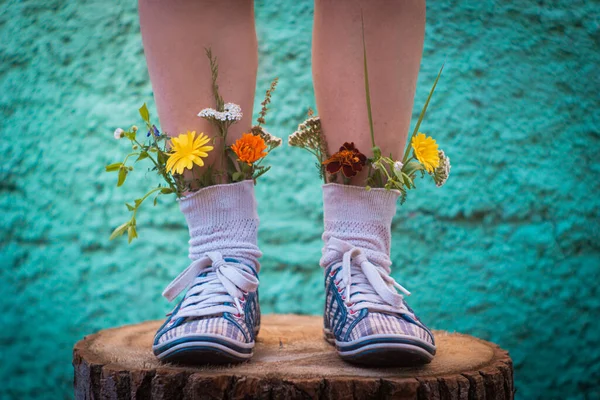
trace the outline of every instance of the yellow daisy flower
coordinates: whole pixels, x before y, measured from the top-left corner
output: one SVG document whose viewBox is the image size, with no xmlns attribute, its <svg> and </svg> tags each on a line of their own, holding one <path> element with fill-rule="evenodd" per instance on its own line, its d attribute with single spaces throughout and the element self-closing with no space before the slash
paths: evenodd
<svg viewBox="0 0 600 400">
<path fill-rule="evenodd" d="M 440 159 L 438 152 L 438 146 L 435 140 L 431 137 L 419 132 L 419 133 L 412 138 L 411 144 L 417 159 L 425 168 L 431 174 L 439 165 Z"/>
<path fill-rule="evenodd" d="M 193 165 L 195 164 L 201 167 L 204 165 L 203 157 L 207 157 L 209 151 L 213 150 L 213 146 L 205 146 L 211 139 L 202 133 L 197 136 L 195 131 L 188 131 L 187 134 L 181 134 L 177 137 L 171 138 L 171 151 L 165 167 L 169 173 L 173 173 L 182 174 L 185 169 L 192 169 Z"/>
</svg>

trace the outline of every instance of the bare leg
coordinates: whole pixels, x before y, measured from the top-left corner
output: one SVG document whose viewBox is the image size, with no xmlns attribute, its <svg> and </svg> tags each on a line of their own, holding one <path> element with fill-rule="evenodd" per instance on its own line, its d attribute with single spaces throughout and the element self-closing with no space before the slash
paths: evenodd
<svg viewBox="0 0 600 400">
<path fill-rule="evenodd" d="M 317 105 L 330 153 L 336 152 L 345 141 L 352 142 L 367 156 L 373 153 L 365 98 L 361 20 L 361 9 L 364 16 L 365 31 L 375 135 L 375 142 L 386 156 L 390 154 L 396 159 L 401 158 L 409 127 L 424 35 L 425 0 L 316 0 L 313 48 L 313 73 Z M 370 366 L 416 366 L 430 362 L 436 351 L 432 334 L 414 317 L 400 294 L 390 287 L 391 278 L 384 276 L 390 273 L 391 228 L 399 193 L 379 188 L 368 191 L 356 186 L 342 185 L 323 185 L 324 247 L 320 265 L 326 269 L 325 289 L 336 294 L 327 294 L 324 318 L 327 338 L 336 340 L 336 349 L 342 359 Z M 338 292 L 344 294 L 342 308 L 352 314 L 361 313 L 360 325 L 352 318 L 338 318 L 331 301 Z M 357 186 L 365 183 L 367 168 L 350 182 Z M 369 276 L 374 274 L 373 265 L 377 265 L 382 281 L 377 285 Z M 406 295 L 410 293 L 397 283 L 396 288 Z M 342 278 L 346 274 L 352 274 L 352 283 Z"/>
<path fill-rule="evenodd" d="M 323 129 L 327 139 L 330 153 L 335 152 L 345 141 L 354 142 L 359 150 L 370 157 L 372 148 L 365 97 L 361 19 L 361 10 L 364 17 L 365 33 L 369 70 L 369 77 L 376 143 L 385 155 L 391 154 L 397 158 L 401 157 L 407 137 L 413 105 L 413 101 L 422 52 L 425 21 L 425 0 L 348 0 L 344 1 L 328 0 L 315 0 L 313 43 L 313 76 L 317 106 Z M 364 184 L 365 172 L 353 179 L 353 184 Z"/>
<path fill-rule="evenodd" d="M 155 340 L 161 345 L 153 348 L 155 356 L 166 363 L 227 364 L 245 361 L 252 356 L 254 337 L 243 333 L 256 331 L 254 321 L 258 320 L 257 288 L 260 251 L 257 245 L 258 220 L 253 181 L 248 180 L 232 184 L 206 187 L 192 196 L 180 198 L 179 207 L 186 219 L 190 235 L 189 255 L 194 264 L 189 267 L 202 269 L 204 285 L 195 285 L 197 274 L 182 274 L 168 286 L 164 293 L 171 301 L 184 291 L 184 301 L 168 316 L 168 321 L 186 319 L 180 324 L 165 325 L 157 332 Z M 230 128 L 227 140 L 231 142 L 250 129 L 257 70 L 257 44 L 254 23 L 253 0 L 139 0 L 139 10 L 144 46 L 162 128 L 172 136 L 192 129 L 215 138 L 216 131 L 209 122 L 197 116 L 201 109 L 216 106 L 212 91 L 211 72 L 204 48 L 209 47 L 218 60 L 220 93 L 224 101 L 240 104 L 245 117 Z M 207 266 L 224 262 L 223 257 L 235 258 L 235 262 L 227 260 L 227 268 L 239 270 L 236 281 L 224 286 L 214 269 Z M 223 143 L 217 142 L 218 148 L 211 152 L 209 162 L 221 169 L 224 160 L 220 158 Z M 235 322 L 225 318 L 229 314 L 235 316 Z M 251 314 L 251 318 L 240 318 L 247 312 Z M 177 351 L 171 351 L 174 344 L 179 347 Z M 240 347 L 247 351 L 239 352 Z"/>
<path fill-rule="evenodd" d="M 139 14 L 144 48 L 162 128 L 172 137 L 192 129 L 212 137 L 216 134 L 209 122 L 197 116 L 201 109 L 215 106 L 211 85 L 211 72 L 204 48 L 210 47 L 219 64 L 219 87 L 225 102 L 232 102 L 240 105 L 244 113 L 244 118 L 230 128 L 228 138 L 230 143 L 250 129 L 251 123 L 258 60 L 253 4 L 253 0 L 139 0 Z M 210 155 L 214 157 L 223 153 L 216 148 Z"/>
</svg>

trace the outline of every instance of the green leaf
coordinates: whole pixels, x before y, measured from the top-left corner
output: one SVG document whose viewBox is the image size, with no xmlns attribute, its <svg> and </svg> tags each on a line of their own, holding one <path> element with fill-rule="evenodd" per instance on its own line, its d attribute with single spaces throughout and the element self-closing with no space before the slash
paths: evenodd
<svg viewBox="0 0 600 400">
<path fill-rule="evenodd" d="M 149 113 L 149 112 L 145 103 L 144 103 L 142 107 L 139 110 L 140 115 L 145 122 L 150 123 L 149 118 L 150 120 Z"/>
<path fill-rule="evenodd" d="M 404 173 L 409 176 L 416 172 L 416 171 L 423 170 L 424 168 L 420 163 L 415 161 L 411 161 L 403 166 L 402 171 Z"/>
<path fill-rule="evenodd" d="M 142 151 L 139 156 L 136 160 L 135 162 L 137 162 L 144 159 L 149 157 L 148 153 L 146 151 Z"/>
<path fill-rule="evenodd" d="M 136 207 L 140 207 L 139 206 L 142 202 L 144 200 L 140 199 L 136 199 L 134 200 Z"/>
<path fill-rule="evenodd" d="M 153 205 L 156 206 L 158 201 L 158 196 L 156 196 L 153 201 Z"/>
<path fill-rule="evenodd" d="M 131 243 L 133 240 L 134 239 L 138 237 L 136 229 L 134 225 L 130 225 L 127 231 L 128 231 L 128 243 Z"/>
<path fill-rule="evenodd" d="M 165 188 L 161 188 L 160 193 L 163 194 L 170 194 L 174 192 L 171 188 L 167 187 L 163 187 Z"/>
<path fill-rule="evenodd" d="M 112 163 L 114 164 L 107 165 L 105 168 L 106 172 L 113 172 L 119 170 L 119 168 L 124 164 L 120 163 Z"/>
<path fill-rule="evenodd" d="M 129 211 L 134 211 L 135 209 L 134 207 L 127 203 L 126 204 L 126 205 Z"/>
<path fill-rule="evenodd" d="M 164 165 L 165 164 L 167 159 L 167 155 L 163 152 L 159 150 L 157 154 L 157 160 L 160 165 Z"/>
<path fill-rule="evenodd" d="M 128 228 L 130 224 L 130 221 L 127 222 L 121 225 L 114 230 L 113 231 L 109 238 L 109 240 L 112 240 L 117 237 L 122 235 Z"/>
<path fill-rule="evenodd" d="M 126 179 L 126 178 L 128 171 L 126 168 L 121 168 L 119 169 L 117 187 L 118 187 L 122 186 Z"/>
<path fill-rule="evenodd" d="M 444 63 L 443 63 L 431 89 L 427 99 L 420 114 L 419 118 L 416 124 L 412 134 L 408 139 L 406 148 L 403 159 L 405 163 L 408 158 L 409 151 L 411 147 L 410 143 L 412 139 L 417 133 L 420 127 L 421 122 L 422 122 L 426 112 L 428 106 L 433 94 L 442 72 L 444 67 Z"/>
<path fill-rule="evenodd" d="M 412 188 L 416 188 L 416 187 L 413 180 L 407 175 L 403 173 L 403 177 L 404 183 L 410 190 L 411 186 Z"/>
<path fill-rule="evenodd" d="M 267 166 L 269 167 L 262 167 L 262 169 L 253 176 L 254 181 L 255 180 L 259 177 L 263 175 L 271 169 L 271 166 Z"/>
<path fill-rule="evenodd" d="M 234 172 L 232 175 L 232 180 L 235 182 L 239 181 L 242 175 L 240 172 Z"/>
</svg>

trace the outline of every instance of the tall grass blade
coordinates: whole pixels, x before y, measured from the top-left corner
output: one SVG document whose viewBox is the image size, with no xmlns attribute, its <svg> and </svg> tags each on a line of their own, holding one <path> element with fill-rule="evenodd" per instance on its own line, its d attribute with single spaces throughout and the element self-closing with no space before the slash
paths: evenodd
<svg viewBox="0 0 600 400">
<path fill-rule="evenodd" d="M 409 151 L 411 146 L 410 145 L 412 139 L 417 133 L 423 120 L 430 101 L 440 77 L 444 67 L 445 61 L 442 65 L 434 83 L 431 89 L 428 97 L 423 107 L 419 117 L 412 134 L 407 140 L 405 154 L 404 152 L 403 162 L 407 162 Z"/>
<path fill-rule="evenodd" d="M 371 103 L 370 90 L 368 74 L 368 68 L 365 37 L 364 22 L 362 11 L 361 12 L 362 37 L 363 45 L 364 73 L 367 109 L 369 121 L 370 131 L 372 143 L 372 147 L 376 147 L 374 136 L 374 130 L 372 114 Z"/>
</svg>

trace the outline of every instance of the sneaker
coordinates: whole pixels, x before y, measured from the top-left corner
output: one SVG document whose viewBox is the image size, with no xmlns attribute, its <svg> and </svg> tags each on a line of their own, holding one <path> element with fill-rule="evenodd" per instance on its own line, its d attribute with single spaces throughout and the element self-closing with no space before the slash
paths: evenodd
<svg viewBox="0 0 600 400">
<path fill-rule="evenodd" d="M 390 269 L 378 266 L 370 262 L 360 249 L 338 239 L 331 238 L 329 244 L 343 253 L 343 260 L 332 264 L 325 269 L 325 280 L 326 300 L 324 316 L 324 329 L 325 339 L 336 348 L 341 358 L 349 362 L 373 366 L 414 366 L 429 363 L 434 357 L 436 350 L 433 334 L 418 318 L 395 288 L 407 295 L 411 294 L 389 276 Z"/>
<path fill-rule="evenodd" d="M 258 301 L 258 277 L 254 269 L 231 258 L 223 258 L 219 252 L 210 252 L 204 257 L 195 261 L 166 288 L 163 294 L 170 301 L 187 289 L 186 293 L 156 333 L 152 351 L 161 361 L 186 364 L 226 364 L 246 361 L 252 357 L 255 339 L 260 327 L 260 311 Z"/>
</svg>

